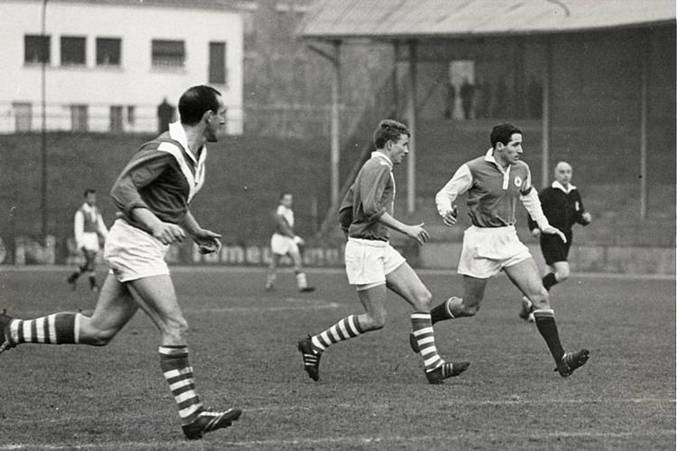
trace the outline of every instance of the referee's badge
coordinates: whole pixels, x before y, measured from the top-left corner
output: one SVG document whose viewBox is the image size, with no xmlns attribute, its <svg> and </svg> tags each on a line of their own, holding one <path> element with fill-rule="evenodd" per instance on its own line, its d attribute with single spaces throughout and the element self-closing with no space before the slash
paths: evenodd
<svg viewBox="0 0 677 451">
<path fill-rule="evenodd" d="M 521 177 L 517 176 L 516 176 L 514 180 L 514 182 L 515 186 L 520 187 L 522 185 L 522 181 Z"/>
</svg>

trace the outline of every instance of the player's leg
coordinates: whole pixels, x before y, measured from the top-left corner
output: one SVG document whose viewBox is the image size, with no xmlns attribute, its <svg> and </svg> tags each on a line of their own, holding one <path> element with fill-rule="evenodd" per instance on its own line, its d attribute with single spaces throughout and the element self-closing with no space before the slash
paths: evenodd
<svg viewBox="0 0 677 451">
<path fill-rule="evenodd" d="M 306 275 L 302 267 L 302 258 L 298 246 L 294 243 L 294 245 L 290 247 L 288 254 L 292 260 L 294 267 L 294 271 L 299 291 L 304 292 L 311 292 L 315 290 L 314 286 L 309 286 L 308 284 Z"/>
<path fill-rule="evenodd" d="M 411 336 L 413 336 L 424 363 L 425 372 L 429 382 L 435 384 L 442 383 L 443 379 L 461 374 L 469 366 L 469 362 L 446 362 L 440 357 L 435 344 L 434 330 L 431 320 L 430 308 L 432 296 L 430 292 L 412 268 L 404 261 L 400 266 L 386 275 L 387 287 L 399 295 L 412 306 L 414 311 L 411 315 L 412 331 Z"/>
<path fill-rule="evenodd" d="M 186 336 L 187 324 L 177 300 L 173 283 L 168 273 L 132 280 L 128 285 L 136 302 L 148 315 L 161 332 L 161 343 L 158 349 L 161 369 L 178 406 L 184 434 L 191 439 L 201 438 L 204 433 L 228 426 L 240 417 L 241 411 L 237 409 L 215 412 L 209 411 L 204 408 L 195 389 L 193 370 L 189 363 Z"/>
<path fill-rule="evenodd" d="M 431 310 L 431 317 L 433 324 L 445 320 L 465 317 L 474 316 L 480 308 L 481 302 L 483 299 L 488 278 L 479 278 L 467 275 L 463 275 L 463 297 L 458 297 L 452 296 Z"/>
<path fill-rule="evenodd" d="M 563 377 L 567 377 L 577 368 L 581 366 L 587 361 L 589 352 L 584 349 L 575 353 L 565 353 L 560 341 L 553 310 L 550 306 L 548 292 L 543 286 L 535 261 L 531 257 L 505 268 L 505 272 L 518 288 L 524 292 L 534 304 L 534 316 L 537 328 L 544 339 L 557 365 L 557 369 Z"/>
<path fill-rule="evenodd" d="M 272 253 L 271 261 L 269 267 L 267 275 L 265 287 L 266 291 L 271 291 L 274 289 L 274 285 L 276 278 L 276 274 L 278 263 L 279 263 L 280 255 L 276 253 Z"/>
<path fill-rule="evenodd" d="M 104 284 L 92 317 L 88 317 L 80 313 L 68 312 L 61 312 L 29 320 L 16 319 L 5 315 L 0 315 L 0 327 L 4 332 L 4 338 L 0 346 L 0 352 L 23 343 L 58 344 L 84 344 L 98 346 L 106 345 L 135 313 L 137 308 L 123 284 L 118 281 L 110 274 Z"/>
<path fill-rule="evenodd" d="M 96 258 L 97 252 L 92 250 L 85 250 L 85 264 L 91 291 L 97 292 L 99 288 L 96 279 Z"/>
</svg>

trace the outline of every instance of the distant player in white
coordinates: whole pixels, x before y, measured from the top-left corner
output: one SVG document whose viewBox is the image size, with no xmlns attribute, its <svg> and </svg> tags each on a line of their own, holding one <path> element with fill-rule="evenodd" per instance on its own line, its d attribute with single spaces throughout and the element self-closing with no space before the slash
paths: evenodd
<svg viewBox="0 0 677 451">
<path fill-rule="evenodd" d="M 306 244 L 302 238 L 294 233 L 294 214 L 292 209 L 293 201 L 293 195 L 290 193 L 282 193 L 279 200 L 279 204 L 275 213 L 275 231 L 271 238 L 271 245 L 272 256 L 265 286 L 267 291 L 273 290 L 276 277 L 276 269 L 279 264 L 279 259 L 288 254 L 293 261 L 298 288 L 302 292 L 311 292 L 315 290 L 313 286 L 308 286 L 306 275 L 302 269 L 302 261 L 299 246 Z"/>
<path fill-rule="evenodd" d="M 96 279 L 96 256 L 100 250 L 99 242 L 99 238 L 105 240 L 108 233 L 107 229 L 100 212 L 96 205 L 96 191 L 93 189 L 87 189 L 84 193 L 85 201 L 75 214 L 74 219 L 74 232 L 77 249 L 83 253 L 85 260 L 81 266 L 67 278 L 67 282 L 75 289 L 77 280 L 82 274 L 87 273 L 89 277 L 90 289 L 95 292 L 99 291 Z"/>
</svg>

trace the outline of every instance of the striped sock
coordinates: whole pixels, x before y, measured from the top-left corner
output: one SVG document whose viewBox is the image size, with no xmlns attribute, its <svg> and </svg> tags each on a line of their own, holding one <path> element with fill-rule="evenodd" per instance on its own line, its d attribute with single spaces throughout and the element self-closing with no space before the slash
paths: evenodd
<svg viewBox="0 0 677 451">
<path fill-rule="evenodd" d="M 358 319 L 355 315 L 351 315 L 342 319 L 332 326 L 319 334 L 312 337 L 311 340 L 313 348 L 316 352 L 322 352 L 331 345 L 347 339 L 353 338 L 363 333 L 359 323 Z"/>
<path fill-rule="evenodd" d="M 193 370 L 188 361 L 188 350 L 186 346 L 161 346 L 157 349 L 160 355 L 160 364 L 165 378 L 169 385 L 171 392 L 174 397 L 179 409 L 179 415 L 184 426 L 190 424 L 197 419 L 200 413 L 204 410 L 195 389 L 193 374 Z"/>
<path fill-rule="evenodd" d="M 14 345 L 25 343 L 66 344 L 75 344 L 79 343 L 79 323 L 82 315 L 78 313 L 57 313 L 31 320 L 24 320 L 16 319 L 11 321 L 9 327 L 9 340 Z"/>
<path fill-rule="evenodd" d="M 296 275 L 297 285 L 299 289 L 302 289 L 307 288 L 307 281 L 306 274 L 302 272 L 298 272 Z"/>
<path fill-rule="evenodd" d="M 559 363 L 564 354 L 564 351 L 559 339 L 558 332 L 554 316 L 554 311 L 551 309 L 538 309 L 533 311 L 534 316 L 537 328 L 545 340 L 548 347 L 556 363 Z"/>
<path fill-rule="evenodd" d="M 430 313 L 424 313 L 416 312 L 411 314 L 411 318 L 413 333 L 424 361 L 425 371 L 428 372 L 440 367 L 444 362 L 439 355 L 435 345 L 434 332 Z"/>
</svg>

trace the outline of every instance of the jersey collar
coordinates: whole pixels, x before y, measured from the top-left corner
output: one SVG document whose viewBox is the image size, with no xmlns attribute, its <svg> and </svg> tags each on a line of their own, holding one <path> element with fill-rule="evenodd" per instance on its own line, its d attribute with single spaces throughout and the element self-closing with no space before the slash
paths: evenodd
<svg viewBox="0 0 677 451">
<path fill-rule="evenodd" d="M 374 158 L 381 158 L 385 160 L 390 168 L 392 169 L 393 167 L 393 163 L 391 159 L 386 155 L 384 153 L 377 151 L 375 151 L 371 153 L 371 157 Z"/>
<path fill-rule="evenodd" d="M 558 189 L 562 191 L 567 194 L 576 189 L 576 188 L 577 187 L 570 183 L 566 189 L 560 182 L 556 181 L 554 181 L 551 186 L 555 189 Z"/>
<path fill-rule="evenodd" d="M 197 159 L 195 155 L 188 146 L 186 134 L 184 129 L 180 122 L 177 121 L 169 124 L 169 134 L 172 139 L 180 143 L 184 149 L 187 155 L 190 157 L 194 164 L 198 163 Z M 203 145 L 201 150 L 200 155 L 203 155 L 205 150 L 205 146 Z"/>
</svg>

